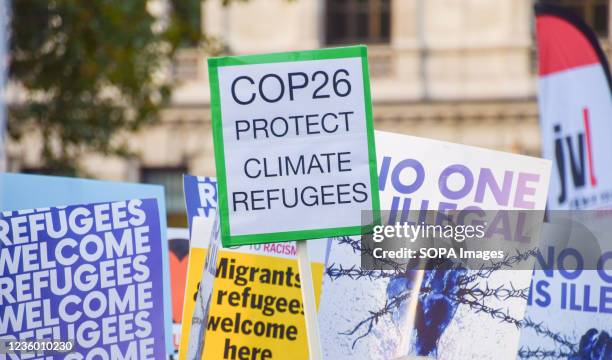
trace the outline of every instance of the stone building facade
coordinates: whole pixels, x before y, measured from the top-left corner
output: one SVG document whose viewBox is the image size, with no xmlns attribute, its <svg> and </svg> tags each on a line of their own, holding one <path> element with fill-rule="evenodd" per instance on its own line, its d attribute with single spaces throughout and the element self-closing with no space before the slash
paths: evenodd
<svg viewBox="0 0 612 360">
<path fill-rule="evenodd" d="M 219 43 L 227 55 L 284 51 L 363 43 L 368 45 L 375 125 L 376 129 L 397 132 L 520 153 L 538 155 L 540 146 L 536 97 L 537 85 L 533 27 L 533 0 L 267 0 L 233 1 L 224 7 L 219 0 L 207 0 L 202 3 L 202 29 Z M 98 178 L 117 180 L 153 182 L 166 184 L 169 212 L 183 212 L 181 174 L 214 175 L 214 167 L 206 60 L 206 54 L 200 49 L 182 49 L 170 70 L 177 83 L 171 105 L 163 111 L 161 123 L 130 136 L 130 144 L 138 156 L 131 159 L 110 158 L 93 155 L 83 160 L 84 167 Z M 580 14 L 596 29 L 605 50 L 609 53 L 609 37 L 610 0 L 557 0 Z M 10 147 L 9 162 L 12 170 L 35 169 L 39 163 L 35 154 L 26 150 L 38 146 L 33 138 Z"/>
</svg>

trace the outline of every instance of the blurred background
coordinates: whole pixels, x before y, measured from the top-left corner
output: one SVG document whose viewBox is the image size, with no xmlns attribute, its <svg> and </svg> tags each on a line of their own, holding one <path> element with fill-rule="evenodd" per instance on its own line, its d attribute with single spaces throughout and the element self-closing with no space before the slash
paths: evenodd
<svg viewBox="0 0 612 360">
<path fill-rule="evenodd" d="M 355 44 L 369 44 L 375 128 L 536 156 L 540 153 L 537 100 L 537 63 L 534 39 L 533 0 L 87 0 L 11 0 L 9 57 L 7 171 L 87 177 L 165 185 L 169 226 L 186 226 L 181 174 L 214 175 L 214 166 L 206 56 L 288 51 Z M 596 31 L 604 51 L 610 56 L 610 0 L 549 0 L 572 10 Z"/>
</svg>

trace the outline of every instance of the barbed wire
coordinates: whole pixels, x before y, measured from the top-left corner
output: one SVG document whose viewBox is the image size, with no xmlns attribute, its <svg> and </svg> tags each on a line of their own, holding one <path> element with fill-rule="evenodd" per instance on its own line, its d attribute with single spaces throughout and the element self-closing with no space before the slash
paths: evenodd
<svg viewBox="0 0 612 360">
<path fill-rule="evenodd" d="M 358 253 L 363 256 L 363 255 L 367 255 L 371 257 L 375 264 L 379 263 L 391 267 L 390 271 L 395 271 L 400 274 L 404 269 L 402 264 L 396 262 L 390 259 L 382 258 L 374 258 L 373 253 L 373 249 L 368 247 L 364 247 L 361 239 L 354 239 L 348 236 L 345 236 L 336 238 L 340 245 L 349 245 L 352 249 L 354 253 Z"/>
<path fill-rule="evenodd" d="M 353 350 L 358 341 L 370 334 L 372 330 L 374 325 L 377 324 L 381 317 L 391 312 L 392 308 L 399 307 L 401 303 L 410 297 L 410 290 L 397 296 L 391 299 L 386 301 L 382 309 L 375 311 L 369 311 L 370 316 L 365 319 L 361 321 L 351 330 L 339 333 L 342 335 L 347 335 L 351 336 L 355 334 L 361 327 L 367 324 L 367 328 L 366 332 L 359 336 L 353 341 L 352 346 Z"/>
<path fill-rule="evenodd" d="M 474 300 L 480 300 L 489 297 L 493 297 L 499 300 L 504 301 L 513 298 L 517 298 L 528 299 L 529 292 L 530 288 L 528 287 L 519 289 L 515 288 L 512 282 L 509 283 L 510 288 L 506 288 L 501 285 L 495 288 L 491 288 L 488 283 L 485 283 L 485 288 L 480 288 L 476 283 L 470 288 L 460 288 L 457 292 L 459 297 L 470 296 Z"/>
<path fill-rule="evenodd" d="M 461 279 L 461 284 L 464 285 L 470 283 L 479 279 L 488 279 L 494 272 L 499 270 L 503 268 L 511 268 L 515 265 L 532 257 L 536 257 L 540 252 L 540 248 L 535 248 L 522 252 L 516 249 L 516 254 L 512 255 L 508 255 L 501 260 L 496 262 L 491 259 L 491 265 L 487 266 L 483 265 L 474 273 Z"/>
<path fill-rule="evenodd" d="M 337 267 L 333 262 L 326 270 L 326 274 L 333 280 L 337 279 L 344 276 L 348 277 L 353 280 L 364 278 L 372 280 L 397 277 L 398 276 L 397 272 L 393 271 L 369 270 L 363 269 L 355 265 L 354 265 L 345 269 L 340 263 Z"/>
<path fill-rule="evenodd" d="M 486 280 L 496 271 L 506 268 L 510 268 L 523 261 L 535 256 L 539 253 L 539 249 L 531 249 L 524 252 L 517 251 L 515 255 L 510 255 L 497 262 L 491 261 L 491 265 L 487 266 L 483 265 L 476 271 L 459 277 L 457 284 L 453 289 L 446 289 L 441 294 L 451 301 L 468 306 L 478 313 L 483 312 L 498 320 L 521 327 L 521 320 L 513 317 L 508 309 L 492 307 L 485 304 L 485 299 L 492 298 L 503 301 L 513 298 L 527 299 L 529 288 L 516 289 L 511 282 L 509 288 L 501 286 L 492 288 Z M 326 273 L 333 281 L 343 277 L 347 277 L 353 280 L 366 278 L 372 280 L 408 277 L 413 270 L 392 261 L 386 261 L 394 270 L 375 270 L 363 269 L 356 265 L 346 267 L 333 263 L 326 269 Z M 359 322 L 351 329 L 339 334 L 351 336 L 355 334 L 365 326 L 365 331 L 355 338 L 352 344 L 352 349 L 362 339 L 369 335 L 382 317 L 389 315 L 409 299 L 412 292 L 412 289 L 386 300 L 384 305 L 380 309 L 368 311 L 369 316 Z M 348 237 L 337 238 L 338 244 L 350 246 L 354 253 L 373 255 L 370 249 L 364 248 L 361 240 Z M 436 263 L 433 268 L 425 271 L 441 271 L 466 270 L 459 262 L 453 262 L 449 268 L 448 260 Z M 421 286 L 419 290 L 419 297 L 423 297 L 435 291 L 434 288 Z M 484 284 L 478 280 L 485 280 Z"/>
<path fill-rule="evenodd" d="M 490 265 L 483 265 L 477 270 L 459 276 L 456 285 L 449 289 L 445 287 L 442 291 L 428 286 L 422 286 L 419 290 L 419 301 L 434 292 L 445 297 L 456 304 L 467 306 L 477 313 L 485 313 L 501 322 L 511 324 L 519 328 L 529 328 L 534 330 L 538 336 L 551 339 L 559 348 L 553 349 L 521 347 L 517 355 L 521 359 L 546 359 L 573 358 L 578 352 L 578 343 L 566 335 L 553 331 L 541 322 L 536 322 L 529 318 L 519 319 L 513 316 L 508 308 L 489 306 L 485 302 L 493 298 L 498 301 L 505 301 L 513 298 L 522 299 L 528 299 L 530 288 L 516 288 L 511 281 L 508 286 L 491 287 L 488 280 L 496 271 L 504 269 L 511 269 L 516 265 L 540 254 L 540 250 L 536 248 L 522 252 L 517 250 L 515 254 L 507 256 L 499 261 L 491 261 Z M 343 277 L 347 277 L 354 280 L 366 278 L 370 280 L 404 278 L 409 279 L 416 270 L 389 260 L 383 263 L 390 266 L 393 270 L 374 270 L 364 269 L 356 265 L 345 267 L 333 263 L 326 269 L 326 273 L 333 281 Z M 411 296 L 414 289 L 410 289 L 387 300 L 379 310 L 368 311 L 369 315 L 358 323 L 351 329 L 339 334 L 351 336 L 357 334 L 362 328 L 366 329 L 352 341 L 353 350 L 360 340 L 368 336 L 383 317 L 391 316 L 393 312 L 401 307 Z M 428 272 L 462 270 L 467 270 L 461 263 L 449 260 L 437 262 L 424 271 Z M 355 253 L 372 255 L 371 249 L 363 248 L 360 240 L 348 237 L 338 238 L 338 243 L 350 246 Z"/>
<path fill-rule="evenodd" d="M 521 321 L 511 316 L 508 309 L 495 308 L 485 305 L 483 300 L 487 297 L 494 297 L 498 299 L 507 299 L 513 297 L 523 297 L 526 289 L 515 289 L 510 291 L 502 288 L 490 288 L 485 291 L 479 291 L 479 289 L 467 289 L 460 295 L 448 297 L 458 303 L 466 305 L 475 310 L 477 313 L 482 312 L 489 314 L 494 318 L 514 325 L 520 327 Z M 395 309 L 399 309 L 402 304 L 410 298 L 413 290 L 409 290 L 386 301 L 383 307 L 374 311 L 369 311 L 369 316 L 355 325 L 352 329 L 339 333 L 343 335 L 354 335 L 361 328 L 365 325 L 367 325 L 366 331 L 355 339 L 352 344 L 353 349 L 358 341 L 369 335 L 373 329 L 374 325 L 378 323 L 381 318 L 386 315 L 391 315 Z M 419 296 L 425 296 L 435 291 L 430 287 L 422 287 L 419 292 Z M 466 294 L 474 298 L 473 299 L 465 298 Z"/>
<path fill-rule="evenodd" d="M 362 254 L 363 250 L 362 249 L 361 240 L 355 239 L 351 237 L 347 236 L 344 236 L 335 238 L 338 242 L 340 245 L 345 244 L 351 246 L 351 247 L 353 251 L 354 252 Z"/>
<path fill-rule="evenodd" d="M 529 318 L 525 318 L 522 322 L 522 327 L 529 328 L 533 329 L 538 335 L 543 336 L 549 338 L 559 345 L 566 347 L 573 352 L 576 351 L 575 347 L 575 343 L 568 337 L 559 333 L 555 332 L 551 330 L 541 322 L 536 322 Z"/>
<path fill-rule="evenodd" d="M 542 360 L 547 359 L 551 359 L 568 358 L 574 355 L 574 353 L 561 350 L 546 350 L 540 347 L 533 349 L 527 347 L 519 349 L 518 354 L 519 359 L 540 359 Z"/>
<path fill-rule="evenodd" d="M 483 300 L 472 300 L 462 297 L 457 296 L 453 299 L 461 304 L 467 305 L 477 313 L 481 313 L 481 312 L 489 314 L 492 318 L 500 320 L 500 322 L 504 322 L 512 324 L 519 328 L 521 321 L 515 318 L 510 315 L 509 309 L 495 308 L 485 305 Z"/>
<path fill-rule="evenodd" d="M 583 359 L 608 359 L 612 358 L 612 339 L 605 330 L 599 330 L 592 328 L 582 335 L 579 341 L 574 341 L 568 337 L 559 333 L 552 331 L 541 323 L 537 323 L 529 319 L 525 319 L 522 326 L 534 329 L 538 335 L 552 339 L 556 344 L 556 348 L 552 350 L 539 347 L 533 349 L 529 347 L 521 347 L 518 353 L 518 357 L 522 359 L 530 359 L 567 358 L 572 360 Z"/>
<path fill-rule="evenodd" d="M 352 344 L 352 348 L 354 348 L 358 341 L 371 333 L 373 326 L 379 322 L 380 318 L 391 313 L 394 310 L 400 307 L 403 303 L 409 299 L 412 294 L 411 289 L 398 295 L 386 300 L 384 306 L 380 309 L 376 311 L 369 311 L 370 315 L 365 319 L 361 321 L 352 329 L 339 333 L 342 335 L 353 335 L 363 326 L 367 324 L 367 328 L 366 332 L 356 338 Z M 421 289 L 421 293 L 426 293 L 431 292 L 431 289 Z"/>
</svg>

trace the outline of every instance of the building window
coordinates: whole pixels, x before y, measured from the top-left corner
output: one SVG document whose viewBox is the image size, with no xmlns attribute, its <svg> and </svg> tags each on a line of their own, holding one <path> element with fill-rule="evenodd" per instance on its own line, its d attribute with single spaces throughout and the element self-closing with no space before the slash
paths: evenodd
<svg viewBox="0 0 612 360">
<path fill-rule="evenodd" d="M 391 0 L 326 0 L 326 40 L 327 44 L 343 44 L 366 43 L 371 44 L 388 43 L 390 39 L 390 4 Z"/>
<path fill-rule="evenodd" d="M 187 227 L 185 204 L 183 192 L 183 176 L 188 170 L 184 167 L 178 167 L 174 168 L 141 168 L 141 182 L 144 183 L 161 185 L 165 187 L 166 210 L 168 218 L 168 226 L 177 227 Z"/>
<path fill-rule="evenodd" d="M 543 2 L 557 5 L 567 9 L 585 21 L 585 23 L 590 26 L 599 37 L 608 37 L 609 25 L 609 0 L 548 0 Z"/>
</svg>

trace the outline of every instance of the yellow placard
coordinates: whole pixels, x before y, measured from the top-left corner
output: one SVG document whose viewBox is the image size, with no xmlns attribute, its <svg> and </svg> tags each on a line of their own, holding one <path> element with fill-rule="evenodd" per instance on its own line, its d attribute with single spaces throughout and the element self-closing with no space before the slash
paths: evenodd
<svg viewBox="0 0 612 360">
<path fill-rule="evenodd" d="M 210 359 L 308 359 L 308 350 L 297 260 L 272 256 L 243 253 L 238 250 L 221 250 L 218 257 L 217 272 L 213 293 L 206 335 L 206 344 L 202 359 Z M 195 299 L 207 249 L 199 248 L 191 248 L 189 258 L 188 275 L 183 313 L 179 360 L 186 359 L 191 320 L 195 304 Z M 317 307 L 319 302 L 324 267 L 322 263 L 313 262 L 312 267 Z"/>
</svg>

